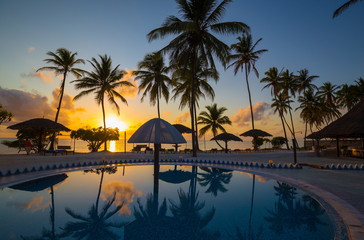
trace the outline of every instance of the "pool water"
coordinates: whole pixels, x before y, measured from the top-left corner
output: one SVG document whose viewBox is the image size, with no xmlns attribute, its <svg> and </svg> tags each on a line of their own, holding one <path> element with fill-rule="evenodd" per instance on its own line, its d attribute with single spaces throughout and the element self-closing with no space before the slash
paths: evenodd
<svg viewBox="0 0 364 240">
<path fill-rule="evenodd" d="M 321 205 L 308 194 L 285 183 L 250 173 L 207 167 L 168 165 L 155 166 L 151 165 L 131 166 L 109 167 L 61 174 L 16 185 L 0 190 L 0 208 L 1 216 L 0 235 L 2 240 L 13 239 L 106 239 L 114 240 L 121 239 L 252 239 L 299 239 L 322 240 L 335 238 L 335 225 L 329 215 Z"/>
</svg>

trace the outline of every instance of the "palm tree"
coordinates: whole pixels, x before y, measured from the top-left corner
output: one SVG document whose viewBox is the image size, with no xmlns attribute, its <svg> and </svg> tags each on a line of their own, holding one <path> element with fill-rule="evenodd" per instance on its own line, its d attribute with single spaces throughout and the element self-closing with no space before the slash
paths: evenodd
<svg viewBox="0 0 364 240">
<path fill-rule="evenodd" d="M 273 102 L 271 106 L 274 107 L 274 113 L 278 112 L 281 120 L 282 125 L 285 138 L 288 139 L 287 136 L 285 124 L 283 118 L 284 117 L 283 112 L 280 105 L 280 101 L 283 96 L 282 93 L 279 98 L 278 96 L 279 94 L 282 90 L 282 85 L 281 72 L 284 70 L 282 69 L 279 73 L 277 68 L 276 67 L 272 67 L 267 71 L 265 73 L 265 77 L 260 80 L 261 83 L 268 83 L 262 89 L 271 87 L 271 94 L 273 98 L 274 96 Z M 289 148 L 288 141 L 286 141 L 286 146 L 288 150 Z"/>
<path fill-rule="evenodd" d="M 337 103 L 343 108 L 347 108 L 348 111 L 361 99 L 357 98 L 357 87 L 354 85 L 342 84 L 340 88 L 336 93 L 337 99 Z"/>
<path fill-rule="evenodd" d="M 175 0 L 182 19 L 176 16 L 169 16 L 160 27 L 151 31 L 147 36 L 150 41 L 168 36 L 177 36 L 167 44 L 161 51 L 169 54 L 172 64 L 176 64 L 180 66 L 188 66 L 192 70 L 191 79 L 192 89 L 195 89 L 196 79 L 196 70 L 195 66 L 198 65 L 198 60 L 201 56 L 209 67 L 215 69 L 214 56 L 223 63 L 228 55 L 229 48 L 226 44 L 219 40 L 213 33 L 222 34 L 236 34 L 244 31 L 248 31 L 249 27 L 245 24 L 240 22 L 220 22 L 225 12 L 227 5 L 233 0 L 223 0 L 219 4 L 217 0 Z M 195 120 L 194 116 L 195 108 L 195 92 L 191 91 L 190 101 L 191 101 L 190 107 L 192 135 L 193 156 L 197 157 L 197 141 L 195 129 Z"/>
<path fill-rule="evenodd" d="M 57 123 L 62 103 L 67 75 L 70 74 L 74 75 L 77 79 L 81 78 L 81 77 L 84 72 L 85 71 L 75 67 L 75 65 L 80 64 L 80 63 L 85 64 L 85 61 L 82 59 L 76 59 L 77 52 L 73 53 L 65 48 L 58 48 L 55 53 L 50 51 L 46 53 L 52 58 L 43 59 L 45 62 L 54 66 L 47 66 L 39 68 L 36 72 L 45 70 L 49 71 L 53 71 L 57 74 L 63 75 L 63 79 L 61 82 L 60 88 L 59 101 L 55 118 L 55 122 Z M 50 149 L 53 150 L 54 146 L 55 134 L 54 134 L 51 139 Z"/>
<path fill-rule="evenodd" d="M 333 18 L 334 18 L 342 14 L 342 12 L 343 12 L 348 8 L 361 1 L 363 0 L 349 0 L 337 9 L 335 11 L 333 14 Z"/>
<path fill-rule="evenodd" d="M 315 80 L 315 79 L 319 77 L 319 76 L 314 75 L 310 76 L 309 73 L 310 72 L 306 69 L 303 69 L 298 71 L 299 74 L 296 76 L 297 86 L 297 90 L 300 95 L 303 91 L 303 93 L 306 91 L 312 91 L 317 90 L 317 86 L 311 82 Z"/>
<path fill-rule="evenodd" d="M 290 104 L 292 102 L 284 93 L 280 93 L 272 99 L 272 102 L 271 106 L 274 110 L 274 113 L 278 112 L 280 116 L 282 123 L 284 133 L 286 140 L 287 138 L 288 140 L 285 126 L 287 126 L 288 127 L 290 132 L 292 132 L 292 131 L 285 118 L 284 114 L 287 114 L 288 110 L 291 109 Z M 286 141 L 286 144 L 288 150 L 289 148 L 288 141 Z"/>
<path fill-rule="evenodd" d="M 216 69 L 210 68 L 206 68 L 202 58 L 199 58 L 198 63 L 194 72 L 189 68 L 182 68 L 178 66 L 174 66 L 174 72 L 172 77 L 174 86 L 173 90 L 174 94 L 173 98 L 175 99 L 180 95 L 180 110 L 189 105 L 190 115 L 193 116 L 195 124 L 195 132 L 198 133 L 197 120 L 197 108 L 199 108 L 199 103 L 200 98 L 204 98 L 209 97 L 213 102 L 215 94 L 213 89 L 209 83 L 209 79 L 213 79 L 215 82 L 219 79 L 219 75 Z M 199 149 L 198 144 L 198 135 L 196 134 L 195 138 L 196 148 Z M 192 81 L 192 73 L 195 72 L 195 79 L 196 80 Z M 193 91 L 194 100 L 190 99 Z M 193 109 L 195 111 L 191 112 L 192 108 Z M 193 107 L 190 105 L 194 105 Z"/>
<path fill-rule="evenodd" d="M 290 116 L 291 127 L 290 125 L 290 128 L 288 122 L 287 125 L 292 135 L 293 139 L 293 150 L 295 151 L 296 147 L 298 147 L 298 143 L 296 139 L 294 123 L 293 120 L 291 103 L 294 101 L 289 99 L 292 98 L 290 97 L 294 98 L 299 88 L 299 84 L 297 79 L 295 75 L 287 69 L 287 70 L 282 72 L 281 75 L 282 83 L 281 81 L 282 87 L 282 94 L 287 98 L 286 103 L 289 105 L 285 108 L 287 109 Z M 296 156 L 295 158 L 295 163 L 296 161 Z"/>
<path fill-rule="evenodd" d="M 222 107 L 218 108 L 216 103 L 210 106 L 206 106 L 207 111 L 202 111 L 199 115 L 198 119 L 198 124 L 202 124 L 206 126 L 200 129 L 200 136 L 206 135 L 204 134 L 210 130 L 212 131 L 214 138 L 217 135 L 219 130 L 223 131 L 221 132 L 226 132 L 226 131 L 223 126 L 224 125 L 226 124 L 231 125 L 231 122 L 228 116 L 223 116 L 224 112 L 228 109 L 224 107 Z M 223 149 L 224 149 L 219 143 L 216 139 L 215 142 Z"/>
<path fill-rule="evenodd" d="M 271 88 L 271 93 L 272 97 L 277 96 L 277 95 L 281 90 L 281 79 L 280 75 L 282 71 L 278 72 L 278 70 L 276 67 L 272 67 L 267 71 L 265 73 L 265 77 L 260 80 L 261 83 L 268 83 L 262 88 Z"/>
<path fill-rule="evenodd" d="M 319 98 L 321 99 L 324 104 L 325 102 L 324 109 L 324 118 L 326 122 L 327 125 L 333 120 L 341 116 L 337 102 L 337 99 L 336 94 L 339 87 L 329 82 L 325 82 L 322 86 L 319 87 L 318 93 L 317 93 Z"/>
<path fill-rule="evenodd" d="M 99 55 L 100 59 L 100 63 L 94 58 L 92 58 L 92 61 L 87 61 L 94 67 L 94 71 L 90 72 L 86 72 L 86 77 L 74 81 L 76 89 L 86 89 L 75 96 L 74 99 L 76 100 L 91 93 L 95 93 L 95 100 L 99 106 L 101 103 L 102 108 L 103 120 L 105 136 L 106 136 L 106 126 L 105 103 L 105 94 L 108 101 L 117 109 L 117 113 L 120 114 L 120 110 L 119 106 L 114 98 L 119 98 L 123 103 L 127 104 L 127 100 L 117 91 L 117 88 L 124 87 L 134 87 L 134 85 L 127 81 L 123 81 L 120 79 L 124 76 L 124 71 L 118 70 L 119 66 L 118 64 L 114 69 L 112 66 L 112 62 L 111 58 L 106 55 Z M 107 145 L 105 140 L 104 146 L 104 150 L 107 151 Z"/>
<path fill-rule="evenodd" d="M 317 129 L 323 122 L 322 115 L 322 109 L 324 104 L 321 102 L 317 95 L 317 94 L 312 91 L 305 91 L 303 95 L 304 96 L 299 96 L 298 101 L 300 104 L 298 108 L 296 109 L 301 109 L 300 117 L 304 120 L 305 124 L 305 128 L 304 139 L 305 137 L 306 139 L 308 124 L 312 133 L 312 126 L 316 126 Z"/>
<path fill-rule="evenodd" d="M 239 70 L 244 71 L 245 68 L 245 76 L 248 92 L 250 107 L 252 125 L 252 129 L 254 129 L 254 120 L 252 102 L 251 98 L 251 94 L 249 85 L 248 76 L 252 69 L 254 71 L 257 77 L 259 77 L 259 74 L 255 66 L 255 64 L 261 54 L 268 51 L 267 49 L 255 50 L 256 47 L 263 38 L 258 39 L 254 44 L 251 34 L 245 31 L 240 38 L 240 36 L 237 38 L 238 42 L 232 45 L 231 44 L 231 49 L 237 53 L 229 55 L 229 62 L 232 61 L 232 63 L 227 67 L 234 66 L 234 74 L 236 75 Z"/>
<path fill-rule="evenodd" d="M 169 71 L 169 68 L 164 65 L 164 60 L 162 54 L 159 52 L 154 52 L 156 53 L 148 54 L 145 56 L 143 61 L 139 62 L 138 66 L 138 70 L 133 73 L 136 77 L 135 76 L 135 80 L 141 80 L 139 87 L 139 93 L 144 90 L 141 100 L 143 101 L 145 96 L 149 93 L 149 99 L 151 104 L 153 105 L 157 104 L 158 118 L 160 118 L 160 104 L 159 99 L 163 96 L 167 103 L 169 99 L 169 88 L 172 84 L 171 79 L 166 75 Z"/>
</svg>

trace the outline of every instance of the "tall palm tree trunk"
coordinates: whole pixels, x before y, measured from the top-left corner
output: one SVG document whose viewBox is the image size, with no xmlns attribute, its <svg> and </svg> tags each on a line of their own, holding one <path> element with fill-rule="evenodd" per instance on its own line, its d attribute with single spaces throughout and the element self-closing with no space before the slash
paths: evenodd
<svg viewBox="0 0 364 240">
<path fill-rule="evenodd" d="M 283 118 L 284 116 L 283 117 L 283 113 L 280 109 L 279 111 L 279 114 L 281 119 L 283 130 L 286 141 L 286 146 L 288 151 L 289 149 L 289 147 L 287 135 L 285 125 Z"/>
<path fill-rule="evenodd" d="M 195 142 L 196 140 L 196 149 L 199 150 L 200 150 L 199 145 L 199 140 L 198 136 L 199 136 L 198 132 L 198 128 L 197 115 L 197 107 L 195 106 L 194 108 L 195 112 L 194 110 L 195 124 L 196 138 Z"/>
<path fill-rule="evenodd" d="M 251 235 L 252 225 L 253 206 L 254 202 L 255 183 L 255 174 L 253 174 L 253 179 L 252 192 L 250 208 L 249 218 L 248 231 L 248 239 L 252 239 Z"/>
<path fill-rule="evenodd" d="M 157 104 L 158 118 L 160 118 L 160 108 L 159 95 L 160 95 L 158 90 L 157 95 Z"/>
<path fill-rule="evenodd" d="M 192 52 L 194 53 L 191 60 L 191 67 L 192 73 L 191 78 L 192 76 L 191 91 L 191 100 L 190 105 L 191 111 L 190 109 L 191 118 L 192 138 L 192 147 L 193 153 L 192 157 L 197 157 L 197 147 L 196 138 L 195 119 L 195 115 L 194 117 L 195 109 L 195 91 L 194 93 L 195 85 L 195 77 L 196 73 L 195 68 L 197 58 L 196 47 L 195 47 Z"/>
<path fill-rule="evenodd" d="M 97 196 L 95 208 L 96 208 L 96 215 L 98 212 L 98 208 L 100 196 L 101 192 L 102 186 L 104 175 L 105 170 L 103 168 L 101 172 L 101 177 L 99 185 L 98 195 Z"/>
<path fill-rule="evenodd" d="M 57 109 L 55 120 L 56 124 L 58 121 L 58 119 L 61 107 L 63 97 L 64 93 L 66 79 L 67 71 L 65 71 L 63 75 L 63 80 L 60 89 L 60 94 L 59 103 Z M 52 150 L 54 150 L 54 144 L 56 136 L 56 133 L 54 132 L 51 138 L 51 141 L 49 149 Z"/>
<path fill-rule="evenodd" d="M 248 76 L 248 72 L 246 68 L 245 69 L 246 81 L 248 93 L 250 105 L 251 120 L 252 122 L 252 129 L 255 129 L 254 124 L 253 108 L 252 105 L 251 94 L 249 85 Z"/>
<path fill-rule="evenodd" d="M 104 151 L 107 151 L 107 147 L 106 134 L 106 122 L 105 109 L 104 102 L 104 98 L 102 98 L 102 104 L 101 102 L 102 108 L 103 117 L 104 131 L 104 136 L 105 138 L 104 143 Z"/>
<path fill-rule="evenodd" d="M 50 190 L 51 198 L 51 221 L 52 227 L 51 225 L 52 229 L 52 236 L 54 240 L 55 238 L 55 209 L 54 194 L 54 190 L 52 185 L 50 188 L 51 192 Z"/>
</svg>

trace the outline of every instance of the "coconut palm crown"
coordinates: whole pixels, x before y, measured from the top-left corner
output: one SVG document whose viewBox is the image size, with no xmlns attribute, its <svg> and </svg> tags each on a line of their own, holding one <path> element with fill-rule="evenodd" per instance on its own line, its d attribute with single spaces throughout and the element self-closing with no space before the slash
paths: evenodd
<svg viewBox="0 0 364 240">
<path fill-rule="evenodd" d="M 74 99 L 76 100 L 91 93 L 95 93 L 95 99 L 98 105 L 101 105 L 102 109 L 104 128 L 106 134 L 106 126 L 105 103 L 105 97 L 116 109 L 118 114 L 120 114 L 120 108 L 117 102 L 116 103 L 116 98 L 119 98 L 123 103 L 127 104 L 127 100 L 117 91 L 118 88 L 125 87 L 135 87 L 131 82 L 121 80 L 125 72 L 118 69 L 119 65 L 112 67 L 112 61 L 110 57 L 106 55 L 99 55 L 100 60 L 93 58 L 89 62 L 93 67 L 95 69 L 91 72 L 86 72 L 86 77 L 73 81 L 77 90 L 86 89 L 75 96 Z M 107 150 L 105 140 L 104 150 Z"/>
</svg>

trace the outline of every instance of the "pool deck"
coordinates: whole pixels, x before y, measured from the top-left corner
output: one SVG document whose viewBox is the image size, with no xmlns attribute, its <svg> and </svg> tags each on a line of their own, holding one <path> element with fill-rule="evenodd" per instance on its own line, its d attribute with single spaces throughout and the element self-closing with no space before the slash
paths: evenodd
<svg viewBox="0 0 364 240">
<path fill-rule="evenodd" d="M 299 152 L 297 160 L 301 164 L 311 165 L 309 166 L 304 165 L 302 169 L 272 169 L 252 167 L 228 166 L 228 168 L 242 170 L 253 173 L 257 173 L 269 178 L 285 181 L 297 186 L 302 189 L 317 195 L 335 209 L 343 219 L 349 231 L 350 239 L 357 240 L 364 239 L 364 170 L 332 170 L 315 168 L 311 166 L 326 166 L 328 164 L 364 164 L 364 159 L 346 158 L 337 158 L 328 156 L 318 157 L 312 152 Z M 116 153 L 100 152 L 98 153 L 93 153 L 69 155 L 48 156 L 30 155 L 28 156 L 24 154 L 0 155 L 0 189 L 2 188 L 27 179 L 45 175 L 47 171 L 30 172 L 25 174 L 19 174 L 7 176 L 7 173 L 22 172 L 26 167 L 29 171 L 34 168 L 66 164 L 90 162 L 107 160 L 138 159 L 153 159 L 153 154 L 135 153 Z M 271 159 L 275 164 L 293 163 L 293 153 L 290 151 L 280 151 L 277 152 L 235 153 L 224 154 L 222 153 L 199 153 L 197 158 L 192 158 L 190 154 L 161 154 L 160 159 L 192 159 L 192 161 L 203 160 L 220 160 L 238 162 L 268 163 Z M 54 170 L 51 172 L 69 171 L 69 169 Z"/>
</svg>

